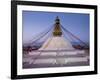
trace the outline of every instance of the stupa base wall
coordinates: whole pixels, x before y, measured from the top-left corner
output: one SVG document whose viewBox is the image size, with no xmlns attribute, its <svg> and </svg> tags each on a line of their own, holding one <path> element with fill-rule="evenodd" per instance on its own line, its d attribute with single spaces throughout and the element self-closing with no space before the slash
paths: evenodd
<svg viewBox="0 0 100 80">
<path fill-rule="evenodd" d="M 60 51 L 55 52 L 51 52 L 43 51 L 45 52 L 41 51 L 43 52 L 38 51 L 40 52 L 36 51 L 34 53 L 34 51 L 29 53 L 29 54 L 24 55 L 23 58 L 23 68 L 31 68 L 29 67 L 34 68 L 49 67 L 58 67 L 63 66 L 61 67 L 66 66 L 80 66 L 85 65 L 83 66 L 88 65 L 89 65 L 89 53 L 88 55 L 87 51 L 83 50 L 74 50 L 76 51 L 72 51 L 64 52 L 65 51 L 61 52 L 62 51 L 58 52 Z"/>
</svg>

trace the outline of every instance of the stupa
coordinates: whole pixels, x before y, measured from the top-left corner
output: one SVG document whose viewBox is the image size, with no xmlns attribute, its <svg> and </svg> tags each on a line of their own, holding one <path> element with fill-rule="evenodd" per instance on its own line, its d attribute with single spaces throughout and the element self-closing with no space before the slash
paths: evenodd
<svg viewBox="0 0 100 80">
<path fill-rule="evenodd" d="M 38 50 L 74 50 L 74 48 L 73 48 L 71 43 L 69 42 L 71 41 L 65 40 L 65 39 L 62 35 L 62 31 L 60 25 L 60 20 L 57 15 L 55 22 L 54 26 L 55 24 L 54 29 L 52 33 L 53 36 L 47 39 L 40 49 Z"/>
<path fill-rule="evenodd" d="M 52 34 L 52 37 L 49 37 L 44 43 L 38 50 L 29 52 L 29 54 L 25 55 L 25 57 L 23 58 L 24 68 L 31 68 L 29 67 L 34 68 L 48 67 L 52 67 L 67 66 L 76 66 L 89 65 L 89 57 L 88 52 L 87 52 L 84 50 L 78 50 L 73 47 L 70 41 L 64 38 L 63 35 L 62 29 L 61 26 L 59 17 L 56 17 L 54 26 Z"/>
</svg>

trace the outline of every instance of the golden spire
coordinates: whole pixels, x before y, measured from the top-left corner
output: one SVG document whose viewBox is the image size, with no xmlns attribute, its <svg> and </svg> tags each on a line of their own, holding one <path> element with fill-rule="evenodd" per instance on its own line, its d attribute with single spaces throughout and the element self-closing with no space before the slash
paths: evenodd
<svg viewBox="0 0 100 80">
<path fill-rule="evenodd" d="M 55 21 L 55 25 L 53 33 L 53 36 L 61 36 L 62 34 L 62 32 L 60 26 L 60 20 L 58 16 L 57 16 Z"/>
</svg>

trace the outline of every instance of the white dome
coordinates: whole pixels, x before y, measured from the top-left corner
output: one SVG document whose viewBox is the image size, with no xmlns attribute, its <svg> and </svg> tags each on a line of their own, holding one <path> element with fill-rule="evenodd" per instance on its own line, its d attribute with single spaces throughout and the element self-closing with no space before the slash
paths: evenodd
<svg viewBox="0 0 100 80">
<path fill-rule="evenodd" d="M 66 40 L 62 37 L 56 36 L 55 38 L 54 36 L 52 37 L 47 39 L 47 41 L 45 41 L 45 42 L 39 50 L 73 50 L 75 48 L 73 48 L 71 43 L 67 40 Z"/>
</svg>

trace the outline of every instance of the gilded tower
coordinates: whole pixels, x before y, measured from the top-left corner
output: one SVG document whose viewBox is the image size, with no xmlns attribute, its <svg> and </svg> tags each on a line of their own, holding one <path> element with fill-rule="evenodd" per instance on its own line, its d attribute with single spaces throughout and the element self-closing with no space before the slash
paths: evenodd
<svg viewBox="0 0 100 80">
<path fill-rule="evenodd" d="M 61 36 L 62 34 L 61 28 L 60 25 L 60 20 L 58 16 L 57 15 L 55 22 L 55 28 L 54 26 L 53 36 Z"/>
</svg>

